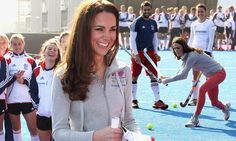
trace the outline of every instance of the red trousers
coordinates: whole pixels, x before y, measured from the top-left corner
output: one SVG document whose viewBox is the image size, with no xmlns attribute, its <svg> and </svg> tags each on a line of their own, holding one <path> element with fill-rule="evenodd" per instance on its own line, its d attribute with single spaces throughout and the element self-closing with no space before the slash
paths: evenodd
<svg viewBox="0 0 236 141">
<path fill-rule="evenodd" d="M 207 91 L 208 93 L 208 95 L 211 102 L 212 106 L 215 106 L 219 108 L 220 109 L 225 110 L 224 107 L 224 106 L 221 101 L 218 100 L 218 94 L 219 90 L 218 87 L 221 82 L 223 82 L 226 76 L 226 73 L 224 69 L 222 69 L 222 70 L 218 72 L 211 76 L 212 77 L 207 78 L 206 82 L 200 87 L 199 92 L 198 100 L 197 105 L 195 112 L 195 115 L 199 116 L 204 106 L 205 102 L 205 95 Z"/>
</svg>

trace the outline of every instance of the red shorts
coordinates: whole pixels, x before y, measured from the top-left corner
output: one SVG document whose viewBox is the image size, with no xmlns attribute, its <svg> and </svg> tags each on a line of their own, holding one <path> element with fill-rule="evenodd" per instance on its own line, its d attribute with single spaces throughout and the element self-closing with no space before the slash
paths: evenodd
<svg viewBox="0 0 236 141">
<path fill-rule="evenodd" d="M 139 56 L 143 65 L 147 67 L 146 68 L 152 72 L 155 76 L 157 76 L 157 72 L 153 66 L 151 64 L 146 58 L 144 55 L 143 51 L 138 51 Z M 131 64 L 132 76 L 134 77 L 138 77 L 141 73 L 142 69 L 141 65 L 137 64 L 133 58 L 131 60 Z M 147 53 L 151 59 L 152 59 L 156 66 L 157 64 L 157 60 L 155 52 L 153 50 L 149 50 L 148 52 L 147 50 Z M 147 75 L 151 76 L 150 75 L 150 74 L 145 70 Z"/>
</svg>

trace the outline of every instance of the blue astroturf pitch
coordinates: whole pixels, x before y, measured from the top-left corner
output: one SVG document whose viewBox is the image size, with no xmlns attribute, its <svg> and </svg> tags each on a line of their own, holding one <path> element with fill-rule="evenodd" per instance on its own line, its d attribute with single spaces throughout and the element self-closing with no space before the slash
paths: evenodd
<svg viewBox="0 0 236 141">
<path fill-rule="evenodd" d="M 235 60 L 236 56 L 236 52 L 218 51 L 214 51 L 214 59 L 218 61 L 225 69 L 227 73 L 226 80 L 220 84 L 219 89 L 219 98 L 223 103 L 227 102 L 231 102 L 231 116 L 229 121 L 223 121 L 223 113 L 219 110 L 211 106 L 207 95 L 206 100 L 205 106 L 202 111 L 200 118 L 200 127 L 196 128 L 186 128 L 184 125 L 189 119 L 192 115 L 196 107 L 191 107 L 187 106 L 183 108 L 179 106 L 180 102 L 185 100 L 191 89 L 192 81 L 192 72 L 189 72 L 188 79 L 174 82 L 170 83 L 168 86 L 160 85 L 160 93 L 161 99 L 169 105 L 168 110 L 157 110 L 152 108 L 153 101 L 154 97 L 152 91 L 150 87 L 150 80 L 143 71 L 138 81 L 137 99 L 139 100 L 140 105 L 140 109 L 133 109 L 134 116 L 141 129 L 142 133 L 147 134 L 154 137 L 156 141 L 223 141 L 236 141 L 236 105 L 236 91 L 235 87 L 236 77 L 236 62 Z M 173 53 L 170 51 L 160 51 L 159 54 L 161 57 L 161 61 L 157 64 L 162 74 L 166 76 L 171 76 L 176 74 L 180 70 L 182 61 L 175 59 Z M 130 64 L 130 58 L 128 54 L 121 50 L 119 52 L 119 58 L 129 64 Z M 151 122 L 153 126 L 153 130 L 147 130 L 146 125 Z M 177 104 L 177 108 L 173 108 L 172 106 L 175 102 Z M 204 82 L 204 76 L 202 76 L 200 83 Z"/>
<path fill-rule="evenodd" d="M 225 68 L 227 75 L 225 81 L 220 84 L 219 89 L 219 98 L 223 103 L 230 102 L 231 104 L 231 115 L 228 121 L 223 121 L 223 113 L 218 109 L 211 106 L 208 96 L 206 94 L 206 103 L 199 118 L 200 122 L 200 127 L 194 128 L 188 128 L 184 127 L 185 124 L 193 114 L 195 107 L 191 107 L 187 106 L 183 108 L 179 106 L 179 102 L 184 101 L 190 91 L 192 83 L 192 72 L 189 72 L 188 79 L 171 83 L 167 86 L 160 84 L 160 95 L 162 100 L 169 105 L 168 110 L 157 110 L 152 108 L 154 96 L 150 87 L 150 81 L 143 71 L 140 76 L 138 82 L 137 98 L 139 101 L 140 109 L 133 109 L 134 116 L 141 129 L 142 133 L 155 137 L 155 141 L 236 141 L 236 88 L 235 90 L 236 82 L 236 52 L 226 51 L 213 51 L 214 58 Z M 175 59 L 171 51 L 160 51 L 161 60 L 158 64 L 158 66 L 163 75 L 169 76 L 174 75 L 180 70 L 182 62 Z M 118 55 L 118 59 L 130 64 L 130 56 L 123 50 L 119 50 Z M 23 126 L 23 133 L 26 141 L 30 140 L 28 131 L 24 120 L 22 118 Z M 145 127 L 149 123 L 153 124 L 153 129 L 149 130 Z M 200 85 L 204 82 L 204 76 L 201 77 Z M 171 106 L 175 103 L 177 104 L 177 109 Z"/>
</svg>

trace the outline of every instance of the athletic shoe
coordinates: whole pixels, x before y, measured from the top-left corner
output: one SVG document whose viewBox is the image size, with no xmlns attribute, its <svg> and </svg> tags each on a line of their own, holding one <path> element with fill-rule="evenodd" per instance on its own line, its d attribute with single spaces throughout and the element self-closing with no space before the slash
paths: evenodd
<svg viewBox="0 0 236 141">
<path fill-rule="evenodd" d="M 197 117 L 196 119 L 193 115 L 185 125 L 185 127 L 198 127 L 199 125 L 199 121 Z"/>
<path fill-rule="evenodd" d="M 197 104 L 197 99 L 192 99 L 188 105 L 189 106 L 196 106 Z"/>
<path fill-rule="evenodd" d="M 139 100 L 132 100 L 132 107 L 135 108 L 139 108 L 138 101 Z"/>
<path fill-rule="evenodd" d="M 161 100 L 160 100 L 156 102 L 155 103 L 154 101 L 153 108 L 165 110 L 168 108 L 168 105 L 166 104 Z"/>
<path fill-rule="evenodd" d="M 228 120 L 230 116 L 230 103 L 226 103 L 225 106 L 225 110 L 223 111 L 224 115 L 224 120 Z"/>
</svg>

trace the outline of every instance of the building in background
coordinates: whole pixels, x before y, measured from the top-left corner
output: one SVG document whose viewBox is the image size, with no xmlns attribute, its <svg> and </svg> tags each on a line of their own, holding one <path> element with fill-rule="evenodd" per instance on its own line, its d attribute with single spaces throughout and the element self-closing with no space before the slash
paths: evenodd
<svg viewBox="0 0 236 141">
<path fill-rule="evenodd" d="M 18 18 L 16 24 L 16 32 L 20 32 L 43 33 L 58 33 L 70 29 L 72 19 L 74 15 L 75 8 L 84 0 L 16 0 L 18 4 Z M 217 4 L 217 0 L 149 0 L 152 4 L 154 8 L 153 9 L 157 7 L 161 7 L 161 5 L 165 5 L 167 7 L 180 7 L 183 5 L 190 7 L 194 6 L 199 3 L 203 3 L 207 5 L 208 9 L 215 9 Z M 138 15 L 140 5 L 144 0 L 109 0 L 119 7 L 121 4 L 125 4 L 128 8 L 128 6 L 133 6 L 135 11 L 136 15 Z M 234 1 L 236 0 L 231 0 Z"/>
<path fill-rule="evenodd" d="M 54 37 L 59 35 L 62 31 L 69 30 L 71 26 L 71 22 L 73 18 L 75 11 L 77 7 L 83 0 L 0 0 L 0 9 L 1 15 L 0 32 L 4 32 L 10 37 L 14 33 L 21 33 L 25 38 L 26 44 L 25 49 L 26 47 L 27 52 L 37 54 L 39 51 L 42 44 L 46 40 Z M 194 6 L 199 3 L 203 3 L 207 5 L 208 9 L 215 9 L 218 1 L 225 2 L 224 0 L 163 0 L 149 0 L 152 4 L 154 9 L 163 5 L 167 7 L 180 7 L 184 5 L 190 8 L 190 7 Z M 139 16 L 139 10 L 140 4 L 145 0 L 108 0 L 115 4 L 119 8 L 122 3 L 127 6 L 134 6 L 134 12 Z M 226 0 L 232 2 L 236 1 L 236 0 Z"/>
<path fill-rule="evenodd" d="M 222 11 L 226 11 L 227 10 L 229 6 L 233 6 L 235 10 L 236 8 L 236 0 L 218 0 L 217 5 L 218 6 L 222 6 Z"/>
<path fill-rule="evenodd" d="M 82 0 L 17 0 L 18 17 L 16 23 L 16 32 L 21 32 L 42 33 L 58 33 L 68 29 L 69 26 L 70 28 L 72 17 L 73 19 L 74 12 L 77 6 Z"/>
</svg>

